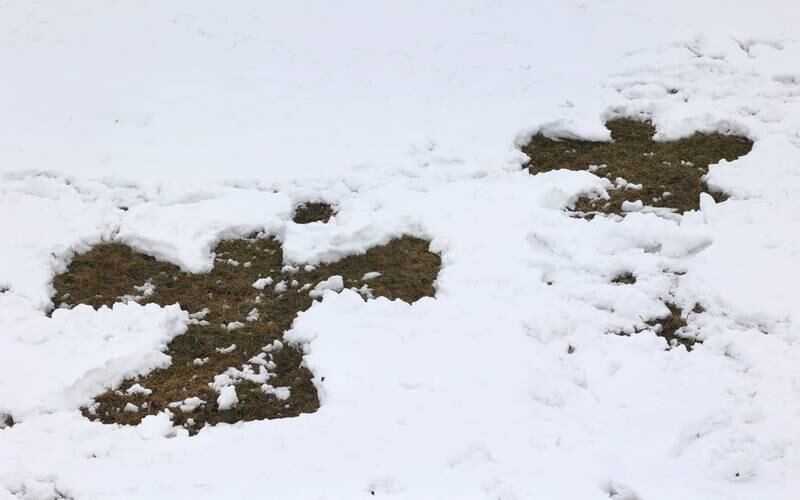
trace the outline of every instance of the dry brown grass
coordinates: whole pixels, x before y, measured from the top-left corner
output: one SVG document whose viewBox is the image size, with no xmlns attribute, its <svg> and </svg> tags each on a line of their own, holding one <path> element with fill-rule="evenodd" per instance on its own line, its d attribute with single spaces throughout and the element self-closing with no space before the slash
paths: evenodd
<svg viewBox="0 0 800 500">
<path fill-rule="evenodd" d="M 299 224 L 306 224 L 314 222 L 328 222 L 333 215 L 335 215 L 335 210 L 331 205 L 324 202 L 307 202 L 296 206 L 292 221 Z"/>
<path fill-rule="evenodd" d="M 66 308 L 76 304 L 87 304 L 98 307 L 119 302 L 122 296 L 140 294 L 134 287 L 149 281 L 155 288 L 153 294 L 139 299 L 140 303 L 152 302 L 163 305 L 177 303 L 190 314 L 208 308 L 201 324 L 191 324 L 186 334 L 177 337 L 169 344 L 167 352 L 172 358 L 171 366 L 122 383 L 119 390 L 110 390 L 96 397 L 94 406 L 84 409 L 84 416 L 107 423 L 138 424 L 144 416 L 168 409 L 174 413 L 173 421 L 193 433 L 204 426 L 218 423 L 289 417 L 315 411 L 319 404 L 311 373 L 301 365 L 301 352 L 290 346 L 269 352 L 265 360 L 276 363 L 268 383 L 275 387 L 290 387 L 291 395 L 286 401 L 264 392 L 259 384 L 245 381 L 237 384 L 238 406 L 221 412 L 216 403 L 218 395 L 209 385 L 217 375 L 232 367 L 240 369 L 249 363 L 258 373 L 258 367 L 248 360 L 263 353 L 262 348 L 282 339 L 298 312 L 308 309 L 313 301 L 307 289 L 331 276 L 341 275 L 347 288 L 369 286 L 372 295 L 413 302 L 425 296 L 434 296 L 434 282 L 440 267 L 440 256 L 428 251 L 428 241 L 404 236 L 360 255 L 348 257 L 334 263 L 306 268 L 284 269 L 281 243 L 273 238 L 252 237 L 221 242 L 215 249 L 216 261 L 213 270 L 205 274 L 188 274 L 175 266 L 132 251 L 119 244 L 102 244 L 74 258 L 67 271 L 54 279 L 55 302 Z M 169 404 L 197 396 L 207 403 L 193 411 L 182 411 Z M 278 294 L 272 284 L 259 291 L 252 286 L 258 279 L 267 277 L 287 285 L 287 291 Z M 123 391 L 135 383 L 153 391 L 147 396 L 140 394 L 128 395 Z M 229 331 L 222 326 L 238 321 L 245 326 Z M 369 272 L 381 272 L 380 276 L 364 281 L 362 276 Z M 139 412 L 123 411 L 128 402 L 137 405 Z M 233 344 L 237 347 L 230 353 L 217 352 Z M 259 317 L 246 319 L 253 309 L 258 309 Z M 208 360 L 200 366 L 194 362 L 197 358 Z"/>
<path fill-rule="evenodd" d="M 585 170 L 592 166 L 606 166 L 596 169 L 595 174 L 609 179 L 613 183 L 618 176 L 633 184 L 642 184 L 642 189 L 615 189 L 610 192 L 610 199 L 581 199 L 574 208 L 582 214 L 607 213 L 622 214 L 622 202 L 641 200 L 645 206 L 672 208 L 680 213 L 698 208 L 700 193 L 710 191 L 702 178 L 708 173 L 708 166 L 723 159 L 733 160 L 748 153 L 752 147 L 752 142 L 745 138 L 733 135 L 696 133 L 690 137 L 674 141 L 656 142 L 652 139 L 655 130 L 651 123 L 627 119 L 616 119 L 606 123 L 614 142 L 598 142 L 567 139 L 554 140 L 538 133 L 522 149 L 531 159 L 528 167 L 530 174 L 535 174 L 558 169 Z M 718 201 L 724 201 L 727 197 L 722 193 L 709 192 Z"/>
<path fill-rule="evenodd" d="M 667 350 L 681 345 L 685 347 L 687 351 L 691 351 L 696 345 L 703 342 L 696 338 L 688 336 L 683 329 L 687 326 L 687 314 L 679 307 L 673 303 L 667 302 L 665 304 L 669 310 L 668 314 L 662 317 L 646 322 L 649 331 L 653 332 L 658 336 L 665 339 L 668 345 Z M 695 313 L 702 312 L 702 308 L 698 305 L 690 312 Z M 621 332 L 613 332 L 619 335 L 628 335 Z"/>
</svg>

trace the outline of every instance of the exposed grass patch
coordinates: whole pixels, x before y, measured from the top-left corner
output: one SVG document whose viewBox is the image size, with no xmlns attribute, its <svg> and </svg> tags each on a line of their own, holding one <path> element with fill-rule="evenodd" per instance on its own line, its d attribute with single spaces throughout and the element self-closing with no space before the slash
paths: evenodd
<svg viewBox="0 0 800 500">
<path fill-rule="evenodd" d="M 687 324 L 682 310 L 677 305 L 670 303 L 665 303 L 670 312 L 667 316 L 648 322 L 655 333 L 666 340 L 670 347 L 675 347 L 682 344 L 688 351 L 692 350 L 696 343 L 702 343 L 697 339 L 683 335 L 682 330 Z"/>
<path fill-rule="evenodd" d="M 614 278 L 612 279 L 612 283 L 616 284 L 620 284 L 631 285 L 636 283 L 636 276 L 630 272 L 624 272 L 619 274 Z"/>
<path fill-rule="evenodd" d="M 293 222 L 300 224 L 306 224 L 314 222 L 328 222 L 335 213 L 334 209 L 330 204 L 323 202 L 306 202 L 296 207 L 293 218 Z"/>
<path fill-rule="evenodd" d="M 666 340 L 668 344 L 668 349 L 682 345 L 689 351 L 693 349 L 695 345 L 703 341 L 686 335 L 683 330 L 687 325 L 686 316 L 681 308 L 674 304 L 667 302 L 666 305 L 669 310 L 668 314 L 662 317 L 647 322 L 648 329 Z M 692 312 L 698 313 L 696 305 Z"/>
<path fill-rule="evenodd" d="M 575 210 L 583 214 L 606 213 L 622 214 L 622 203 L 641 200 L 644 206 L 669 208 L 681 212 L 699 208 L 700 193 L 710 191 L 703 180 L 708 171 L 708 166 L 723 159 L 733 160 L 748 153 L 752 148 L 752 141 L 742 137 L 717 133 L 696 133 L 690 137 L 674 141 L 656 142 L 652 139 L 655 130 L 651 123 L 627 119 L 615 119 L 606 123 L 614 142 L 598 142 L 569 139 L 552 139 L 540 134 L 534 136 L 522 149 L 531 159 L 527 167 L 532 175 L 556 169 L 590 170 L 616 184 L 617 177 L 625 180 L 609 193 L 610 200 L 581 198 L 575 205 Z M 709 192 L 718 202 L 726 199 L 726 194 Z"/>
<path fill-rule="evenodd" d="M 194 433 L 204 426 L 218 423 L 289 417 L 316 411 L 319 403 L 311 373 L 301 365 L 302 357 L 298 349 L 280 344 L 284 331 L 288 330 L 298 312 L 308 309 L 314 300 L 308 293 L 319 283 L 335 275 L 342 276 L 345 288 L 358 288 L 364 296 L 380 296 L 412 302 L 434 294 L 434 282 L 440 268 L 440 257 L 428 251 L 428 241 L 410 237 L 396 239 L 387 244 L 328 265 L 291 267 L 284 266 L 281 244 L 275 238 L 252 237 L 221 242 L 215 249 L 216 261 L 212 272 L 197 275 L 183 272 L 175 266 L 135 252 L 120 244 L 102 244 L 74 258 L 67 271 L 54 279 L 55 302 L 66 308 L 76 304 L 87 304 L 96 307 L 126 300 L 165 305 L 177 303 L 190 313 L 198 313 L 186 334 L 177 337 L 169 344 L 167 352 L 172 358 L 171 366 L 122 383 L 118 390 L 110 390 L 96 397 L 95 404 L 83 410 L 85 416 L 105 423 L 138 424 L 144 416 L 168 409 L 174 414 L 172 421 Z M 210 386 L 216 377 L 232 369 L 252 372 L 251 380 L 239 380 L 235 386 L 239 402 L 235 407 L 221 411 L 217 404 L 218 392 Z M 148 391 L 126 393 L 136 383 Z M 195 407 L 186 399 L 195 397 L 205 402 Z M 263 288 L 253 286 L 259 279 Z"/>
<path fill-rule="evenodd" d="M 0 414 L 0 429 L 8 428 L 13 427 L 15 423 L 13 417 L 10 415 L 4 414 Z"/>
</svg>

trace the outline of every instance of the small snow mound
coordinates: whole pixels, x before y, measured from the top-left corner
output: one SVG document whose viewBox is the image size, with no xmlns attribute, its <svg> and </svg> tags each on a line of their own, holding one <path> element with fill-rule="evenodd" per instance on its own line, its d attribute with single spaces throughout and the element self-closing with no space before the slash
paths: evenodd
<svg viewBox="0 0 800 500">
<path fill-rule="evenodd" d="M 179 407 L 180 410 L 186 413 L 192 412 L 202 405 L 206 404 L 206 402 L 200 398 L 195 396 L 196 397 L 190 397 L 185 399 Z"/>
<path fill-rule="evenodd" d="M 637 212 L 643 210 L 643 202 L 640 200 L 633 202 L 627 201 L 623 201 L 622 206 L 622 212 Z"/>
<path fill-rule="evenodd" d="M 223 354 L 227 354 L 232 352 L 237 348 L 236 344 L 231 344 L 231 345 L 225 348 L 215 348 L 216 352 Z"/>
<path fill-rule="evenodd" d="M 127 395 L 141 394 L 146 396 L 151 394 L 152 390 L 145 388 L 137 383 L 129 387 L 126 391 Z"/>
<path fill-rule="evenodd" d="M 257 289 L 262 290 L 273 283 L 273 278 L 269 277 L 265 277 L 267 278 L 260 278 L 253 283 L 252 287 Z"/>
<path fill-rule="evenodd" d="M 229 385 L 221 388 L 219 392 L 220 394 L 217 400 L 217 403 L 220 411 L 228 410 L 236 406 L 239 401 L 236 392 L 235 386 Z"/>
<path fill-rule="evenodd" d="M 336 275 L 332 276 L 326 280 L 319 283 L 309 292 L 309 296 L 313 298 L 321 298 L 326 290 L 331 290 L 337 292 L 341 291 L 344 287 L 344 281 L 342 276 Z"/>
</svg>

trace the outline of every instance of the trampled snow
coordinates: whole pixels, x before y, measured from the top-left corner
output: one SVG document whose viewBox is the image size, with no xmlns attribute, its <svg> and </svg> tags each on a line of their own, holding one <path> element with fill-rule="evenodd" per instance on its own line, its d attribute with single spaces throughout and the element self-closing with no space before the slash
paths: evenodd
<svg viewBox="0 0 800 500">
<path fill-rule="evenodd" d="M 13 416 L 15 426 L 0 428 L 0 498 L 290 498 L 523 499 L 786 499 L 800 496 L 800 148 L 800 7 L 794 1 L 416 2 L 143 2 L 10 0 L 0 4 L 0 414 Z M 354 254 L 403 234 L 428 238 L 443 260 L 435 295 L 411 305 L 382 298 L 367 300 L 354 290 L 330 291 L 298 318 L 284 339 L 301 347 L 321 398 L 317 413 L 286 419 L 215 426 L 190 437 L 162 412 L 133 427 L 104 425 L 84 418 L 79 410 L 106 387 L 139 392 L 147 387 L 117 387 L 124 378 L 168 364 L 165 345 L 203 315 L 174 306 L 116 304 L 113 308 L 57 310 L 49 317 L 53 279 L 76 253 L 102 241 L 117 241 L 196 273 L 211 269 L 215 241 L 261 230 L 281 238 L 287 266 L 307 266 Z M 602 194 L 613 185 L 589 172 L 557 171 L 528 176 L 516 147 L 534 132 L 608 140 L 603 121 L 612 116 L 651 117 L 663 141 L 706 130 L 744 134 L 756 142 L 750 155 L 711 166 L 707 184 L 732 194 L 724 204 L 704 195 L 700 210 L 674 217 L 639 209 L 621 219 L 571 219 L 562 209 L 584 193 Z M 622 337 L 665 313 L 667 299 L 688 310 L 699 301 L 706 310 L 691 315 L 688 328 L 704 341 L 692 351 L 667 347 L 652 331 Z M 257 373 L 233 367 L 218 382 L 220 405 L 235 405 L 235 380 L 249 377 L 280 398 L 289 389 L 268 385 L 268 366 Z M 323 199 L 339 210 L 330 223 L 294 224 L 290 219 L 295 203 Z M 609 283 L 621 271 L 637 274 L 632 287 Z M 272 279 L 265 277 L 256 287 L 274 294 Z"/>
</svg>

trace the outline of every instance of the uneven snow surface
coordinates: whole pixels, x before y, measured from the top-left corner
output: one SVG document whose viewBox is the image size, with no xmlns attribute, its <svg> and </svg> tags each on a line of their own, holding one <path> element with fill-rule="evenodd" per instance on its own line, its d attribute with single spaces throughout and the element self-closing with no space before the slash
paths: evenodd
<svg viewBox="0 0 800 500">
<path fill-rule="evenodd" d="M 286 499 L 612 499 L 792 500 L 800 498 L 800 8 L 796 1 L 553 1 L 263 2 L 60 0 L 0 0 L 0 433 L 0 499 L 211 499 L 252 497 Z M 65 269 L 71 255 L 101 241 L 118 241 L 197 273 L 212 268 L 215 241 L 261 229 L 281 237 L 287 264 L 313 264 L 346 256 L 405 233 L 430 239 L 443 260 L 436 296 L 411 304 L 380 299 L 366 301 L 354 290 L 324 291 L 323 300 L 298 317 L 285 340 L 301 344 L 320 393 L 320 411 L 295 418 L 216 426 L 189 437 L 162 413 L 135 427 L 108 426 L 82 418 L 79 409 L 104 388 L 171 362 L 163 348 L 191 319 L 177 306 L 121 304 L 95 311 L 86 305 L 48 315 L 52 277 Z M 604 119 L 617 115 L 651 117 L 662 141 L 702 130 L 742 133 L 756 142 L 750 155 L 711 167 L 707 182 L 732 194 L 725 204 L 703 196 L 700 209 L 675 220 L 635 211 L 622 220 L 569 218 L 562 209 L 584 192 L 602 193 L 608 182 L 587 172 L 555 171 L 530 177 L 515 146 L 537 131 L 608 140 Z M 689 328 L 705 342 L 689 353 L 648 332 L 618 337 L 665 313 L 665 299 L 689 309 L 699 301 L 707 310 L 692 316 Z M 295 202 L 322 198 L 340 209 L 329 224 L 296 225 L 290 219 Z M 630 287 L 608 283 L 621 271 L 634 271 L 639 281 Z M 12 415 L 17 425 L 3 428 L 3 415 Z M 235 389 L 219 396 L 235 405 Z"/>
</svg>

